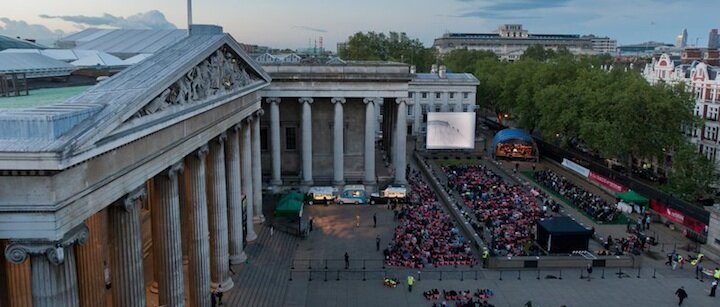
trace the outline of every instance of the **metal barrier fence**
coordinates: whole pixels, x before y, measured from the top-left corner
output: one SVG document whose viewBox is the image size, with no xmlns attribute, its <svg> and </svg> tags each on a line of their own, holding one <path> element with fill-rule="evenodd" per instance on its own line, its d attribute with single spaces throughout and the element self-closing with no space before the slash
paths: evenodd
<svg viewBox="0 0 720 307">
<path fill-rule="evenodd" d="M 414 271 L 402 269 L 370 270 L 353 270 L 349 269 L 329 270 L 320 269 L 314 270 L 289 270 L 289 281 L 297 280 L 318 281 L 355 281 L 382 280 L 389 277 L 395 278 L 402 283 L 407 275 L 413 275 L 417 281 L 449 281 L 496 280 L 500 281 L 523 280 L 564 280 L 578 279 L 582 280 L 603 279 L 625 279 L 629 278 L 638 279 L 657 279 L 658 268 L 594 268 L 590 274 L 586 268 L 562 269 L 542 268 L 544 269 L 492 270 L 432 270 Z M 700 280 L 704 278 L 702 273 L 697 272 L 694 277 Z"/>
</svg>

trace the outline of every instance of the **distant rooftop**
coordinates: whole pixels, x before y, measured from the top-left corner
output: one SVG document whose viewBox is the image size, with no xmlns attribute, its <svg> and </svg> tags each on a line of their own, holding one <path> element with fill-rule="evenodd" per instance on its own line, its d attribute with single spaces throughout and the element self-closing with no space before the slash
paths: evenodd
<svg viewBox="0 0 720 307">
<path fill-rule="evenodd" d="M 0 35 L 0 51 L 7 49 L 13 48 L 24 49 L 44 49 L 48 47 L 46 47 L 39 44 L 24 40 L 9 37 Z"/>
<path fill-rule="evenodd" d="M 188 36 L 186 29 L 155 30 L 119 29 L 104 29 L 90 28 L 60 39 L 56 44 L 57 48 L 96 50 L 102 51 L 124 59 L 141 54 L 155 53 L 167 46 L 175 43 Z"/>
<path fill-rule="evenodd" d="M 0 109 L 34 108 L 53 104 L 63 102 L 68 99 L 83 92 L 92 86 L 75 86 L 71 87 L 49 88 L 30 90 L 30 94 L 26 96 L 4 97 L 0 97 Z"/>
</svg>

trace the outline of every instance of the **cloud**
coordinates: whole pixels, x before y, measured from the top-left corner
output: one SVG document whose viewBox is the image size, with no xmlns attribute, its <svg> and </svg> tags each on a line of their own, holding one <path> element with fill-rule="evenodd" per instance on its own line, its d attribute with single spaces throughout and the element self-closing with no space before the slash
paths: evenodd
<svg viewBox="0 0 720 307">
<path fill-rule="evenodd" d="M 163 13 L 157 10 L 153 10 L 146 12 L 133 15 L 126 17 L 116 16 L 106 13 L 101 16 L 88 16 L 82 15 L 66 16 L 40 15 L 41 18 L 52 19 L 59 19 L 83 26 L 106 26 L 116 28 L 147 29 L 176 29 L 177 27 L 166 19 Z"/>
<path fill-rule="evenodd" d="M 504 19 L 508 18 L 517 19 L 534 19 L 541 18 L 540 14 L 535 15 L 533 11 L 538 10 L 543 10 L 563 8 L 567 6 L 570 0 L 545 0 L 541 1 L 533 0 L 482 0 L 478 1 L 474 0 L 456 0 L 465 3 L 477 2 L 480 5 L 469 9 L 464 9 L 462 13 L 452 16 L 455 17 L 470 17 L 486 19 Z"/>
<path fill-rule="evenodd" d="M 0 35 L 3 35 L 11 37 L 18 37 L 37 40 L 40 44 L 50 44 L 66 34 L 63 30 L 52 30 L 43 25 L 35 24 L 28 24 L 27 22 L 20 20 L 15 20 L 4 17 L 0 17 L 0 23 L 4 24 L 0 26 Z"/>
<path fill-rule="evenodd" d="M 298 29 L 321 33 L 327 33 L 328 31 L 324 29 L 317 28 L 306 26 L 293 26 L 293 28 Z"/>
</svg>

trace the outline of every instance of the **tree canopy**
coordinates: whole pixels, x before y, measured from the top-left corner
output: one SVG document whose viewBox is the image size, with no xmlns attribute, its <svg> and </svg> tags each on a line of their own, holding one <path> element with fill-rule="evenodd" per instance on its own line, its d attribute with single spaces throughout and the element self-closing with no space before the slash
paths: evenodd
<svg viewBox="0 0 720 307">
<path fill-rule="evenodd" d="M 434 48 L 425 48 L 420 40 L 409 38 L 406 33 L 402 32 L 377 33 L 372 31 L 368 32 L 358 32 L 349 37 L 345 47 L 338 51 L 340 57 L 347 60 L 388 61 L 392 61 L 406 63 L 411 65 L 415 65 L 418 71 L 428 71 L 430 67 L 436 60 L 436 53 Z"/>
</svg>

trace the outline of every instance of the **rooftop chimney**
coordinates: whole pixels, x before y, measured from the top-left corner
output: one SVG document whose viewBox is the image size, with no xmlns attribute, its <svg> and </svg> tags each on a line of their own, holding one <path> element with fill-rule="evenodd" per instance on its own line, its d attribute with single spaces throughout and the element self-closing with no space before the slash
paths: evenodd
<svg viewBox="0 0 720 307">
<path fill-rule="evenodd" d="M 415 65 L 411 65 L 410 68 L 410 74 L 415 74 L 416 72 L 416 67 Z"/>
<path fill-rule="evenodd" d="M 444 79 L 446 78 L 446 70 L 447 70 L 445 65 L 440 65 L 439 68 L 438 74 L 439 78 Z"/>
</svg>

